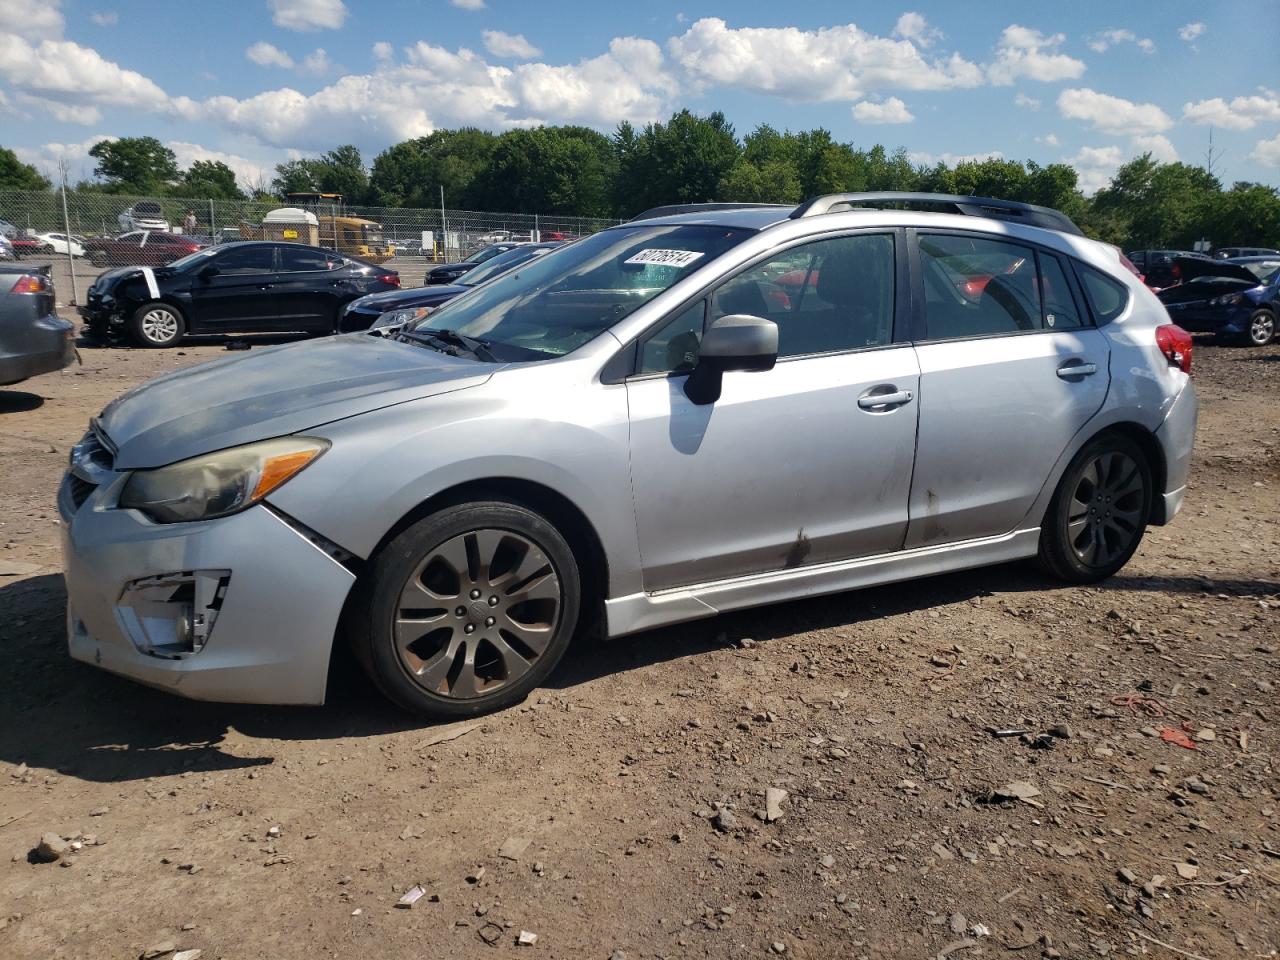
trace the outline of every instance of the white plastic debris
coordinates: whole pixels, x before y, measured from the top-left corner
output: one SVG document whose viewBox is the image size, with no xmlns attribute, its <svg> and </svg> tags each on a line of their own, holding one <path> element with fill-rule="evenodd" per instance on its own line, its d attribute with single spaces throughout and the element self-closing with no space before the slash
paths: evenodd
<svg viewBox="0 0 1280 960">
<path fill-rule="evenodd" d="M 425 889 L 420 885 L 415 885 L 404 893 L 399 899 L 395 906 L 404 909 L 412 909 L 415 905 L 426 893 Z"/>
</svg>

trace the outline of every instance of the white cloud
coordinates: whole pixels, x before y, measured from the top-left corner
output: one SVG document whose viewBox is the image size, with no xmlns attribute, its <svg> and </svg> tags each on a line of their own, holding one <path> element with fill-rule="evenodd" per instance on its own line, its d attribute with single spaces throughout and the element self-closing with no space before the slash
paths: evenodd
<svg viewBox="0 0 1280 960">
<path fill-rule="evenodd" d="M 1192 103 L 1185 103 L 1183 109 L 1183 118 L 1193 123 L 1231 129 L 1250 129 L 1260 122 L 1280 122 L 1280 94 L 1264 89 L 1262 94 L 1250 96 L 1238 96 L 1228 102 L 1222 98 L 1214 98 Z"/>
<path fill-rule="evenodd" d="M 390 60 L 393 56 L 394 52 L 392 44 L 385 41 L 380 41 L 373 44 L 372 49 L 372 53 L 375 60 L 382 61 Z"/>
<path fill-rule="evenodd" d="M 1130 142 L 1131 150 L 1134 155 L 1150 153 L 1153 159 L 1162 163 L 1169 163 L 1179 161 L 1179 156 L 1173 145 L 1168 138 L 1160 134 L 1142 135 L 1133 137 Z"/>
<path fill-rule="evenodd" d="M 855 104 L 852 108 L 852 113 L 855 120 L 862 123 L 871 124 L 901 124 L 913 122 L 915 118 L 902 100 L 896 97 L 890 97 L 882 102 L 864 101 Z"/>
<path fill-rule="evenodd" d="M 74 105 L 127 106 L 159 112 L 173 110 L 180 113 L 189 102 L 184 98 L 170 99 L 161 88 L 148 78 L 105 59 L 94 50 L 71 41 L 57 40 L 28 41 L 17 35 L 0 33 L 0 76 L 12 89 Z"/>
<path fill-rule="evenodd" d="M 853 24 L 808 30 L 796 28 L 729 28 L 722 18 L 702 18 L 682 34 L 667 41 L 672 58 L 696 86 L 723 86 L 806 101 L 853 100 L 881 90 L 932 90 L 978 86 L 982 81 L 982 69 L 956 54 L 944 59 L 927 60 L 913 42 L 870 35 Z"/>
<path fill-rule="evenodd" d="M 179 167 L 187 169 L 196 161 L 209 161 L 222 162 L 234 171 L 241 186 L 249 186 L 270 180 L 269 168 L 236 154 L 210 149 L 198 144 L 170 139 L 165 145 L 174 152 Z"/>
<path fill-rule="evenodd" d="M 316 75 L 327 73 L 333 68 L 333 64 L 329 59 L 326 51 L 322 48 L 316 48 L 313 52 L 307 55 L 299 65 L 300 72 Z"/>
<path fill-rule="evenodd" d="M 482 35 L 486 49 L 492 54 L 498 57 L 510 58 L 529 59 L 540 56 L 542 51 L 531 43 L 521 34 L 514 35 L 494 30 L 485 30 Z"/>
<path fill-rule="evenodd" d="M 0 33 L 10 33 L 36 40 L 62 38 L 65 22 L 59 8 L 61 0 L 3 0 L 0 4 Z"/>
<path fill-rule="evenodd" d="M 296 31 L 310 31 L 322 29 L 338 29 L 342 26 L 348 14 L 343 0 L 268 0 L 268 5 L 273 14 L 273 21 L 277 26 Z"/>
<path fill-rule="evenodd" d="M 1014 97 L 1014 105 L 1034 110 L 1039 110 L 1042 104 L 1040 100 L 1032 97 L 1021 92 Z"/>
<path fill-rule="evenodd" d="M 1270 139 L 1258 141 L 1254 149 L 1247 157 L 1264 166 L 1276 168 L 1280 168 L 1280 134 Z"/>
<path fill-rule="evenodd" d="M 284 51 L 265 41 L 258 41 L 245 50 L 246 57 L 258 65 L 292 69 L 294 65 L 292 57 Z"/>
<path fill-rule="evenodd" d="M 928 48 L 943 37 L 942 32 L 936 28 L 930 27 L 924 16 L 916 12 L 906 12 L 899 17 L 893 31 L 893 36 L 906 40 L 912 41 L 921 47 Z"/>
<path fill-rule="evenodd" d="M 449 0 L 452 5 L 459 8 L 469 10 L 478 10 L 485 7 L 485 0 Z"/>
<path fill-rule="evenodd" d="M 1179 37 L 1184 41 L 1190 43 L 1205 33 L 1207 29 L 1205 23 L 1196 21 L 1186 24 L 1177 30 Z"/>
<path fill-rule="evenodd" d="M 108 27 L 117 25 L 120 17 L 116 11 L 104 11 L 102 12 L 96 12 L 91 15 L 92 22 L 101 27 Z"/>
<path fill-rule="evenodd" d="M 1104 52 L 1109 48 L 1126 42 L 1135 44 L 1144 52 L 1149 54 L 1154 52 L 1156 48 L 1154 41 L 1149 38 L 1140 38 L 1131 30 L 1121 28 L 1105 30 L 1093 35 L 1088 41 L 1088 46 L 1096 52 Z"/>
<path fill-rule="evenodd" d="M 37 115 L 47 113 L 60 122 L 88 126 L 92 126 L 101 120 L 101 111 L 92 105 L 75 105 L 22 93 L 15 96 L 17 101 L 26 105 L 37 111 Z"/>
<path fill-rule="evenodd" d="M 1056 102 L 1061 116 L 1086 122 L 1099 131 L 1117 135 L 1142 135 L 1162 132 L 1172 126 L 1173 122 L 1163 110 L 1151 103 L 1140 104 L 1085 88 L 1072 88 L 1062 91 Z"/>
<path fill-rule="evenodd" d="M 948 152 L 937 154 L 922 151 L 908 152 L 908 159 L 914 164 L 932 167 L 939 163 L 953 167 L 960 163 L 968 163 L 1003 159 L 1003 154 L 999 151 L 993 151 L 982 153 L 960 154 Z"/>
<path fill-rule="evenodd" d="M 78 143 L 46 143 L 36 148 L 15 148 L 14 153 L 23 161 L 32 164 L 56 181 L 59 176 L 59 162 L 65 160 L 68 170 L 68 180 L 73 182 L 90 177 L 97 161 L 88 156 L 88 151 L 96 144 L 104 140 L 113 141 L 119 138 L 108 134 L 99 134 Z"/>
<path fill-rule="evenodd" d="M 1109 185 L 1112 177 L 1125 158 L 1124 152 L 1121 147 L 1113 145 L 1102 147 L 1083 147 L 1076 155 L 1062 159 L 1076 170 L 1078 177 L 1078 186 L 1084 194 L 1091 195 Z"/>
<path fill-rule="evenodd" d="M 1010 85 L 1022 77 L 1043 82 L 1053 82 L 1081 77 L 1086 68 L 1082 61 L 1055 51 L 1065 40 L 1065 34 L 1046 35 L 1037 30 L 1014 24 L 1004 29 L 996 49 L 995 59 L 987 68 L 987 75 L 991 83 L 998 85 Z"/>
<path fill-rule="evenodd" d="M 1039 144 L 1050 146 L 1060 146 L 1060 139 L 1053 133 L 1049 133 L 1045 135 L 1035 137 L 1034 141 Z"/>
</svg>

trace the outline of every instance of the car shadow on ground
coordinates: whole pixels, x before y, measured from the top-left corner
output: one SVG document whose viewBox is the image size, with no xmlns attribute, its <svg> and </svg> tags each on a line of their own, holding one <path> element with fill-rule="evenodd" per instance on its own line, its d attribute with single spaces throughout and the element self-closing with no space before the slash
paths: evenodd
<svg viewBox="0 0 1280 960">
<path fill-rule="evenodd" d="M 165 349 L 172 351 L 181 351 L 185 348 L 204 346 L 235 345 L 244 350 L 244 343 L 251 347 L 266 347 L 309 339 L 311 335 L 304 333 L 260 333 L 258 334 L 192 334 L 187 336 L 175 347 Z M 148 350 L 153 348 L 141 347 L 125 338 L 104 342 L 81 334 L 76 342 L 78 348 L 88 350 L 107 349 Z"/>
<path fill-rule="evenodd" d="M 69 660 L 64 639 L 65 588 L 60 573 L 0 582 L 0 657 L 7 666 L 0 676 L 0 762 L 47 770 L 96 782 L 124 782 L 177 773 L 243 769 L 274 763 L 273 742 L 348 739 L 420 729 L 429 724 L 393 708 L 375 691 L 342 645 L 336 649 L 325 707 L 267 707 L 188 701 Z M 632 636 L 576 644 L 545 686 L 563 694 L 598 678 L 698 654 L 749 638 L 760 644 L 817 629 L 850 628 L 876 618 L 962 602 L 998 591 L 1005 595 L 1044 590 L 1053 586 L 1026 565 L 1006 565 L 742 611 Z M 1119 576 L 1106 581 L 1105 588 L 1124 591 L 1204 592 L 1258 595 L 1280 593 L 1277 581 Z M 233 750 L 225 748 L 231 729 L 247 737 Z"/>
<path fill-rule="evenodd" d="M 24 391 L 0 388 L 0 415 L 15 413 L 28 412 L 39 408 L 46 402 L 42 396 Z"/>
</svg>

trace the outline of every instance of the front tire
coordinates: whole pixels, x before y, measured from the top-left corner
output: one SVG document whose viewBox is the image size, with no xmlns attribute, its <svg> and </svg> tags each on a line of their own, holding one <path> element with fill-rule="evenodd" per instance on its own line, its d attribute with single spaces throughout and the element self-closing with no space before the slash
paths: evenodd
<svg viewBox="0 0 1280 960">
<path fill-rule="evenodd" d="M 1139 546 L 1151 512 L 1153 489 L 1151 470 L 1145 454 L 1135 442 L 1119 434 L 1105 434 L 1090 441 L 1071 461 L 1055 492 L 1041 529 L 1038 562 L 1050 574 L 1072 583 L 1088 583 L 1110 577 L 1125 565 Z"/>
<path fill-rule="evenodd" d="M 1276 319 L 1272 311 L 1265 308 L 1258 308 L 1249 316 L 1243 337 L 1245 345 L 1259 347 L 1268 345 L 1275 336 Z"/>
<path fill-rule="evenodd" d="M 576 558 L 562 535 L 542 516 L 514 503 L 491 501 L 449 507 L 409 526 L 378 553 L 372 565 L 370 579 L 353 618 L 352 641 L 356 655 L 381 693 L 404 709 L 432 719 L 456 719 L 484 714 L 517 703 L 546 678 L 564 654 L 577 627 L 581 602 L 581 579 Z"/>
<path fill-rule="evenodd" d="M 182 338 L 185 332 L 185 322 L 181 313 L 177 308 L 165 303 L 150 303 L 138 308 L 133 317 L 131 326 L 134 340 L 140 346 L 150 348 L 165 348 L 175 346 Z"/>
</svg>

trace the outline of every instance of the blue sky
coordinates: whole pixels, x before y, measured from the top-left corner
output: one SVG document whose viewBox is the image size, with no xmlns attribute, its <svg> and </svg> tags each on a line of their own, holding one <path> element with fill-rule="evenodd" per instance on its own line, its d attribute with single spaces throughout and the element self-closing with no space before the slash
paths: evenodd
<svg viewBox="0 0 1280 960">
<path fill-rule="evenodd" d="M 499 130 L 542 123 L 582 123 L 609 133 L 623 118 L 641 124 L 686 106 L 698 112 L 722 110 L 742 135 L 761 122 L 792 130 L 822 126 L 858 146 L 904 146 L 920 163 L 980 154 L 1075 164 L 1087 191 L 1104 184 L 1117 165 L 1138 153 L 1202 163 L 1212 129 L 1222 178 L 1280 183 L 1280 2 L 1243 2 L 906 4 L 648 1 L 644 5 L 490 0 L 225 0 L 215 3 L 130 0 L 0 0 L 0 143 L 47 170 L 65 157 L 73 179 L 92 174 L 86 148 L 106 136 L 153 135 L 173 147 L 183 165 L 201 157 L 227 161 L 246 183 L 269 179 L 274 163 L 351 141 L 368 159 L 398 140 L 464 124 Z"/>
</svg>

